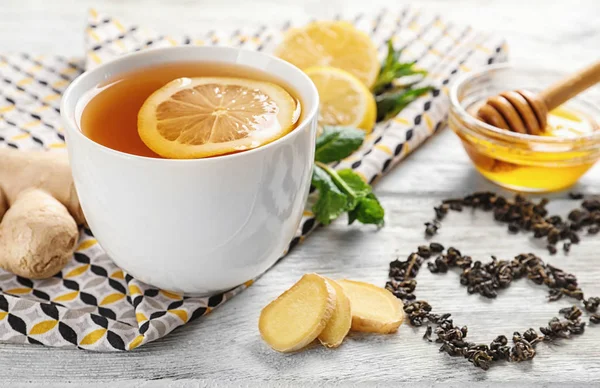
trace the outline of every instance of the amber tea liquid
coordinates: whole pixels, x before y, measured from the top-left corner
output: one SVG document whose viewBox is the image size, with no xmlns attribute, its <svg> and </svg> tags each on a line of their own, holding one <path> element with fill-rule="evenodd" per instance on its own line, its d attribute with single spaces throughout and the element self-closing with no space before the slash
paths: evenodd
<svg viewBox="0 0 600 388">
<path fill-rule="evenodd" d="M 299 102 L 298 94 L 284 82 L 264 72 L 244 66 L 220 63 L 200 62 L 181 62 L 160 65 L 139 69 L 133 72 L 122 74 L 97 87 L 90 93 L 89 100 L 83 109 L 80 124 L 81 132 L 92 140 L 111 149 L 130 154 L 147 157 L 162 158 L 143 143 L 137 132 L 137 120 L 138 112 L 148 97 L 157 90 L 172 80 L 183 77 L 233 77 L 272 82 L 283 87 Z M 303 113 L 296 123 L 302 122 Z"/>
</svg>

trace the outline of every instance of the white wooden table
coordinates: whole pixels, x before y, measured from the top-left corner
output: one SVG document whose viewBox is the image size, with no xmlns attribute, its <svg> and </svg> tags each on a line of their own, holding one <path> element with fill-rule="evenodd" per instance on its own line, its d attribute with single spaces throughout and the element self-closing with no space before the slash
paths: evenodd
<svg viewBox="0 0 600 388">
<path fill-rule="evenodd" d="M 531 362 L 498 365 L 487 372 L 474 368 L 461 358 L 452 358 L 438 352 L 438 346 L 422 341 L 424 330 L 402 326 L 397 336 L 353 335 L 336 351 L 318 347 L 293 355 L 281 355 L 270 350 L 260 339 L 257 328 L 259 310 L 306 272 L 318 272 L 334 278 L 348 277 L 385 285 L 388 264 L 396 255 L 405 256 L 424 242 L 422 224 L 433 216 L 432 207 L 444 198 L 484 189 L 500 190 L 477 175 L 453 133 L 445 129 L 379 182 L 376 190 L 387 211 L 387 226 L 379 231 L 363 226 L 347 227 L 343 221 L 319 230 L 249 289 L 206 317 L 132 353 L 106 354 L 28 346 L 0 345 L 0 386 L 63 386 L 69 382 L 77 386 L 126 386 L 130 387 L 232 385 L 348 385 L 366 383 L 386 385 L 443 384 L 447 386 L 507 384 L 575 385 L 600 383 L 600 327 L 588 327 L 584 336 L 550 345 L 539 344 L 537 357 Z M 384 0 L 327 0 L 265 0 L 173 1 L 149 0 L 94 0 L 1 0 L 0 5 L 0 52 L 20 51 L 78 56 L 82 54 L 85 11 L 90 5 L 114 15 L 170 32 L 197 32 L 225 25 L 272 22 L 307 14 L 324 18 L 343 8 L 361 10 L 394 5 Z M 504 34 L 508 38 L 513 62 L 569 70 L 597 58 L 600 45 L 600 2 L 596 0 L 543 1 L 485 0 L 420 0 L 417 5 L 445 14 L 447 18 Z M 436 277 L 423 268 L 418 278 L 418 296 L 431 302 L 439 311 L 452 313 L 456 323 L 468 325 L 471 341 L 488 343 L 496 336 L 543 325 L 569 302 L 544 303 L 546 290 L 524 280 L 515 283 L 494 301 L 467 294 L 456 273 Z M 539 243 L 524 235 L 511 236 L 487 217 L 467 212 L 450 215 L 437 239 L 446 246 L 451 244 L 483 261 L 493 254 L 506 259 L 528 250 L 549 258 Z M 548 261 L 578 276 L 586 295 L 600 295 L 600 240 L 586 237 L 567 257 L 560 253 Z M 587 174 L 574 190 L 600 194 L 600 165 Z M 554 194 L 551 209 L 563 213 L 576 205 L 563 194 Z"/>
</svg>

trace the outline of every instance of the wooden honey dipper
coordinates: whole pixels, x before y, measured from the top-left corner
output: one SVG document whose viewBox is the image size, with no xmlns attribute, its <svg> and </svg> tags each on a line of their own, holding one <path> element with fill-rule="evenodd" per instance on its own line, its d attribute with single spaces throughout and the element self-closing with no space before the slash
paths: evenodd
<svg viewBox="0 0 600 388">
<path fill-rule="evenodd" d="M 525 134 L 538 135 L 546 129 L 547 113 L 600 81 L 600 60 L 589 66 L 562 79 L 544 90 L 538 94 L 525 90 L 508 91 L 488 99 L 484 105 L 480 107 L 477 113 L 478 118 L 490 125 L 503 129 Z"/>
</svg>

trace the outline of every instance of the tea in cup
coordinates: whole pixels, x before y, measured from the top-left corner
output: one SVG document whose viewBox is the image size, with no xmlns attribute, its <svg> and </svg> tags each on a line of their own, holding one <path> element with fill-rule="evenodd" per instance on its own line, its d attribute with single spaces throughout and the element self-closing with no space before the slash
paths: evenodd
<svg viewBox="0 0 600 388">
<path fill-rule="evenodd" d="M 66 129 L 68 150 L 76 187 L 84 213 L 94 235 L 109 256 L 121 267 L 137 279 L 160 288 L 192 295 L 204 295 L 229 289 L 256 277 L 270 267 L 284 252 L 295 233 L 301 219 L 310 184 L 315 144 L 318 95 L 313 83 L 301 70 L 286 62 L 266 54 L 233 48 L 185 46 L 150 50 L 125 56 L 87 72 L 72 83 L 64 95 L 61 110 Z"/>
</svg>

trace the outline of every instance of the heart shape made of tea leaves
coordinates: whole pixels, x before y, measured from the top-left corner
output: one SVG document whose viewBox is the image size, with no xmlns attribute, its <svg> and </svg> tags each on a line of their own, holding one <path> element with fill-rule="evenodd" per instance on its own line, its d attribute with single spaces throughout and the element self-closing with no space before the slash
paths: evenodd
<svg viewBox="0 0 600 388">
<path fill-rule="evenodd" d="M 512 362 L 531 360 L 536 354 L 535 347 L 539 342 L 571 337 L 575 335 L 583 334 L 586 323 L 582 320 L 584 310 L 590 314 L 590 323 L 600 323 L 600 316 L 597 312 L 600 304 L 600 297 L 585 298 L 575 276 L 547 263 L 532 253 L 520 254 L 511 260 L 499 260 L 492 256 L 492 261 L 485 263 L 475 260 L 452 247 L 445 249 L 440 243 L 432 243 L 420 247 L 405 260 L 396 259 L 390 263 L 389 278 L 386 288 L 405 303 L 404 310 L 412 326 L 421 326 L 427 322 L 437 327 L 428 326 L 424 338 L 432 342 L 431 336 L 435 333 L 435 342 L 442 344 L 440 350 L 452 356 L 464 357 L 475 366 L 486 370 L 495 362 L 504 360 Z M 583 310 L 576 305 L 559 310 L 564 319 L 552 318 L 546 327 L 540 327 L 539 332 L 531 328 L 522 333 L 515 332 L 512 337 L 512 347 L 504 334 L 497 337 L 488 345 L 471 343 L 466 339 L 468 330 L 466 326 L 455 326 L 450 314 L 436 314 L 428 302 L 417 299 L 414 293 L 417 285 L 416 277 L 422 265 L 427 260 L 428 269 L 433 273 L 445 273 L 454 268 L 461 269 L 460 282 L 470 294 L 476 293 L 486 298 L 497 298 L 498 290 L 508 288 L 515 279 L 527 278 L 539 285 L 545 285 L 549 288 L 548 301 L 554 301 L 566 297 L 582 303 Z M 461 211 L 466 207 L 492 212 L 495 220 L 509 224 L 509 232 L 513 233 L 518 231 L 533 232 L 535 238 L 545 237 L 548 241 L 548 249 L 551 254 L 556 253 L 555 244 L 561 240 L 570 240 L 563 246 L 566 253 L 570 248 L 570 244 L 579 242 L 578 231 L 584 228 L 593 231 L 600 226 L 600 201 L 593 199 L 583 201 L 581 208 L 571 211 L 566 222 L 558 216 L 549 216 L 545 207 L 549 200 L 542 199 L 539 203 L 533 203 L 518 194 L 513 202 L 491 192 L 474 193 L 461 199 L 447 200 L 435 208 L 436 220 L 426 223 L 426 237 L 433 237 L 449 210 Z M 436 255 L 436 259 L 428 260 Z"/>
</svg>

